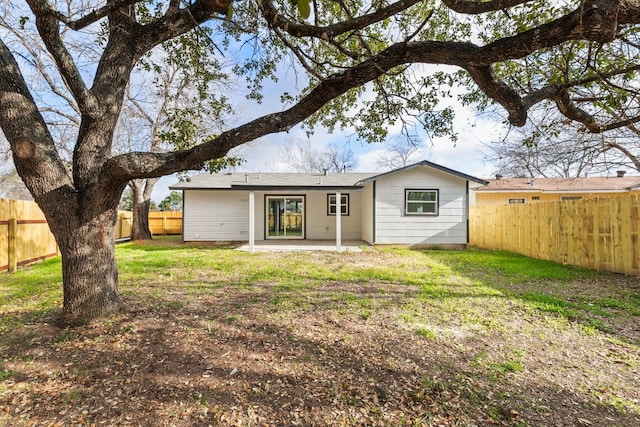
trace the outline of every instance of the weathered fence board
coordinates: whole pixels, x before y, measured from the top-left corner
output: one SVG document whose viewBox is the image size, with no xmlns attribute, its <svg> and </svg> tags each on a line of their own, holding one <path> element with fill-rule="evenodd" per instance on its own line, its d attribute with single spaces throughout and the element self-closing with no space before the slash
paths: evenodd
<svg viewBox="0 0 640 427">
<path fill-rule="evenodd" d="M 13 272 L 17 267 L 42 260 L 59 254 L 55 239 L 51 233 L 44 215 L 35 202 L 29 201 L 10 200 L 0 199 L 0 271 L 8 270 Z"/>
<path fill-rule="evenodd" d="M 54 237 L 50 231 L 44 215 L 35 202 L 0 199 L 0 271 L 15 271 L 17 267 L 59 255 L 58 248 Z M 151 212 L 149 216 L 150 227 L 153 234 L 182 234 L 182 212 Z M 120 211 L 114 232 L 116 239 L 123 239 L 131 236 L 132 212 Z"/>
<path fill-rule="evenodd" d="M 549 260 L 601 270 L 640 276 L 640 197 L 636 195 L 531 204 L 521 204 L 478 206 L 472 207 L 470 211 L 470 244 L 483 248 L 512 251 L 536 258 Z"/>
</svg>

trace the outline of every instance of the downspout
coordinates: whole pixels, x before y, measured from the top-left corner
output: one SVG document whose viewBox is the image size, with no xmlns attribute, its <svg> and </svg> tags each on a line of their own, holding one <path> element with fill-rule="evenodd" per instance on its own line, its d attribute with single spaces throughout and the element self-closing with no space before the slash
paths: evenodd
<svg viewBox="0 0 640 427">
<path fill-rule="evenodd" d="M 378 182 L 374 180 L 372 184 L 372 200 L 373 198 L 372 203 L 373 204 L 372 209 L 372 241 L 371 243 L 375 245 L 376 243 L 376 182 Z"/>
<path fill-rule="evenodd" d="M 466 244 L 468 245 L 470 241 L 470 217 L 469 219 L 470 214 L 469 189 L 469 182 L 467 179 L 466 184 L 466 199 L 465 203 L 466 213 Z"/>
</svg>

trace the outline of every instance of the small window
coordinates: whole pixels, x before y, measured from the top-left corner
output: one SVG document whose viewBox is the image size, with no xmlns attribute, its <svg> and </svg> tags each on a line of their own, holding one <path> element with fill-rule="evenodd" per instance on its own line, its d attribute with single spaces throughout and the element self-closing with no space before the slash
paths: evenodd
<svg viewBox="0 0 640 427">
<path fill-rule="evenodd" d="M 438 206 L 439 194 L 438 190 L 406 190 L 405 191 L 405 215 L 438 215 Z"/>
<path fill-rule="evenodd" d="M 561 199 L 563 201 L 578 200 L 582 200 L 583 197 L 581 196 L 562 196 Z"/>
<path fill-rule="evenodd" d="M 538 196 L 532 196 L 532 200 L 540 200 L 540 197 Z"/>
<path fill-rule="evenodd" d="M 327 201 L 327 215 L 331 216 L 336 214 L 336 194 L 328 194 Z M 341 216 L 349 216 L 349 194 L 341 194 Z"/>
<path fill-rule="evenodd" d="M 510 198 L 508 201 L 509 204 L 523 204 L 525 203 L 525 199 L 523 198 Z"/>
</svg>

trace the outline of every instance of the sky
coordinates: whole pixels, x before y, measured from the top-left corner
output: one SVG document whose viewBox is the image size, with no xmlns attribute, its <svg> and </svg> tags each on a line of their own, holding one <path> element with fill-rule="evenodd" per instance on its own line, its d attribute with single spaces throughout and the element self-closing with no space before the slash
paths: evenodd
<svg viewBox="0 0 640 427">
<path fill-rule="evenodd" d="M 486 144 L 497 139 L 502 128 L 499 118 L 480 117 L 470 109 L 454 103 L 456 114 L 454 129 L 459 134 L 456 143 L 448 138 L 429 139 L 422 131 L 423 138 L 419 152 L 413 155 L 411 162 L 427 160 L 478 178 L 490 178 L 496 170 L 484 160 L 487 152 Z M 261 116 L 279 111 L 283 108 L 279 101 L 283 92 L 298 93 L 304 86 L 304 73 L 296 73 L 295 68 L 283 67 L 276 72 L 277 82 L 264 81 L 264 102 L 260 104 L 250 103 L 245 100 L 244 93 L 233 93 L 232 97 L 242 114 L 235 125 L 243 124 Z M 288 132 L 267 136 L 242 148 L 240 156 L 246 161 L 236 168 L 235 172 L 282 172 L 289 171 L 278 157 L 279 148 L 284 143 L 307 138 L 306 130 L 298 125 Z M 384 154 L 385 148 L 383 144 L 368 144 L 357 139 L 353 131 L 346 130 L 331 134 L 319 127 L 310 138 L 312 146 L 318 151 L 323 152 L 325 148 L 333 144 L 339 146 L 347 143 L 357 159 L 357 165 L 351 172 L 386 172 L 375 163 Z M 161 179 L 156 186 L 151 198 L 158 203 L 170 193 L 169 186 L 178 182 L 176 176 L 168 176 Z M 399 126 L 390 123 L 390 140 L 398 136 Z M 240 56 L 252 54 L 241 49 L 234 54 Z M 417 72 L 428 72 L 433 70 L 425 67 Z M 237 87 L 243 87 L 244 83 L 239 81 Z M 247 49 L 249 44 L 239 44 Z"/>
<path fill-rule="evenodd" d="M 485 146 L 499 137 L 502 125 L 496 120 L 478 118 L 472 111 L 459 106 L 455 121 L 455 128 L 459 136 L 455 143 L 448 138 L 423 139 L 420 150 L 411 157 L 411 163 L 427 160 L 435 163 L 481 179 L 491 178 L 495 172 L 495 167 L 484 159 L 489 149 Z M 242 156 L 245 162 L 234 169 L 234 172 L 291 172 L 279 159 L 278 148 L 287 141 L 307 138 L 305 130 L 298 126 L 286 133 L 275 134 L 261 139 L 242 148 Z M 350 172 L 385 172 L 375 163 L 384 154 L 385 148 L 383 144 L 370 144 L 356 140 L 355 136 L 347 132 L 330 134 L 319 128 L 310 138 L 312 145 L 321 151 L 333 143 L 348 144 L 357 160 L 357 166 Z M 154 190 L 152 200 L 159 202 L 171 192 L 168 187 L 178 181 L 173 175 L 161 179 Z"/>
<path fill-rule="evenodd" d="M 478 178 L 491 178 L 496 169 L 484 159 L 488 150 L 485 145 L 498 138 L 501 124 L 495 120 L 477 118 L 472 112 L 460 106 L 457 112 L 455 122 L 455 128 L 458 133 L 458 140 L 454 143 L 449 138 L 423 139 L 420 150 L 411 158 L 411 163 L 427 160 L 432 162 Z M 285 165 L 281 163 L 278 154 L 278 148 L 287 141 L 307 138 L 305 130 L 298 126 L 286 133 L 271 135 L 242 148 L 242 156 L 245 161 L 241 166 L 235 168 L 233 172 L 290 172 Z M 383 144 L 369 144 L 357 141 L 355 137 L 347 132 L 330 134 L 319 128 L 310 138 L 312 145 L 321 151 L 333 143 L 348 144 L 357 160 L 357 166 L 350 172 L 384 172 L 376 163 L 385 150 Z M 171 192 L 168 187 L 178 181 L 173 175 L 161 179 L 154 189 L 152 199 L 158 203 Z"/>
<path fill-rule="evenodd" d="M 437 138 L 431 139 L 423 133 L 419 151 L 411 157 L 410 163 L 426 160 L 478 178 L 491 178 L 496 172 L 495 168 L 485 160 L 489 150 L 486 145 L 499 139 L 505 130 L 500 117 L 479 114 L 467 107 L 460 105 L 452 98 L 442 102 L 441 107 L 452 106 L 455 111 L 454 128 L 458 136 L 455 142 L 448 138 Z M 347 143 L 357 160 L 357 166 L 350 172 L 387 172 L 377 165 L 377 160 L 384 154 L 385 148 L 383 144 L 368 143 L 358 140 L 353 131 L 337 131 L 331 134 L 322 128 L 315 129 L 314 134 L 308 137 L 302 126 L 298 125 L 288 132 L 269 135 L 242 147 L 240 155 L 245 161 L 232 171 L 237 172 L 292 172 L 279 158 L 279 147 L 287 142 L 310 139 L 312 146 L 318 151 L 323 152 L 325 148 L 333 144 L 339 146 Z M 279 100 L 282 92 L 297 93 L 300 89 L 300 76 L 293 76 L 291 70 L 282 70 L 277 73 L 277 82 L 265 82 L 264 97 L 265 101 L 261 104 L 250 104 L 237 101 L 244 113 L 236 125 L 243 124 L 261 116 L 279 111 Z M 160 179 L 152 195 L 152 200 L 159 202 L 170 193 L 169 186 L 178 182 L 174 175 Z M 388 141 L 399 136 L 400 126 L 390 123 Z M 462 92 L 462 89 L 451 88 L 454 94 Z M 236 93 L 236 100 L 242 95 Z M 276 98 L 278 102 L 270 102 Z"/>
</svg>

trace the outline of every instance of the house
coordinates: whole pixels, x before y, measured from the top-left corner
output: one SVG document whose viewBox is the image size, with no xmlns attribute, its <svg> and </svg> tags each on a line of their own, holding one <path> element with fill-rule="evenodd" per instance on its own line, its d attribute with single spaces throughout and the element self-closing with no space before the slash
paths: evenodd
<svg viewBox="0 0 640 427">
<path fill-rule="evenodd" d="M 338 251 L 343 240 L 358 240 L 373 244 L 442 245 L 465 245 L 468 241 L 468 223 L 469 189 L 487 182 L 427 161 L 423 161 L 385 173 L 326 173 L 322 174 L 272 173 L 199 174 L 186 182 L 171 185 L 170 190 L 183 190 L 183 241 L 248 241 L 251 251 L 255 240 L 284 239 L 335 240 Z"/>
<path fill-rule="evenodd" d="M 640 193 L 640 176 L 625 176 L 624 171 L 619 171 L 615 177 L 606 177 L 602 176 L 594 177 L 564 178 L 516 178 L 504 179 L 498 175 L 496 179 L 488 180 L 487 186 L 473 188 L 471 205 L 491 205 L 515 203 L 531 203 L 572 200 Z"/>
</svg>

